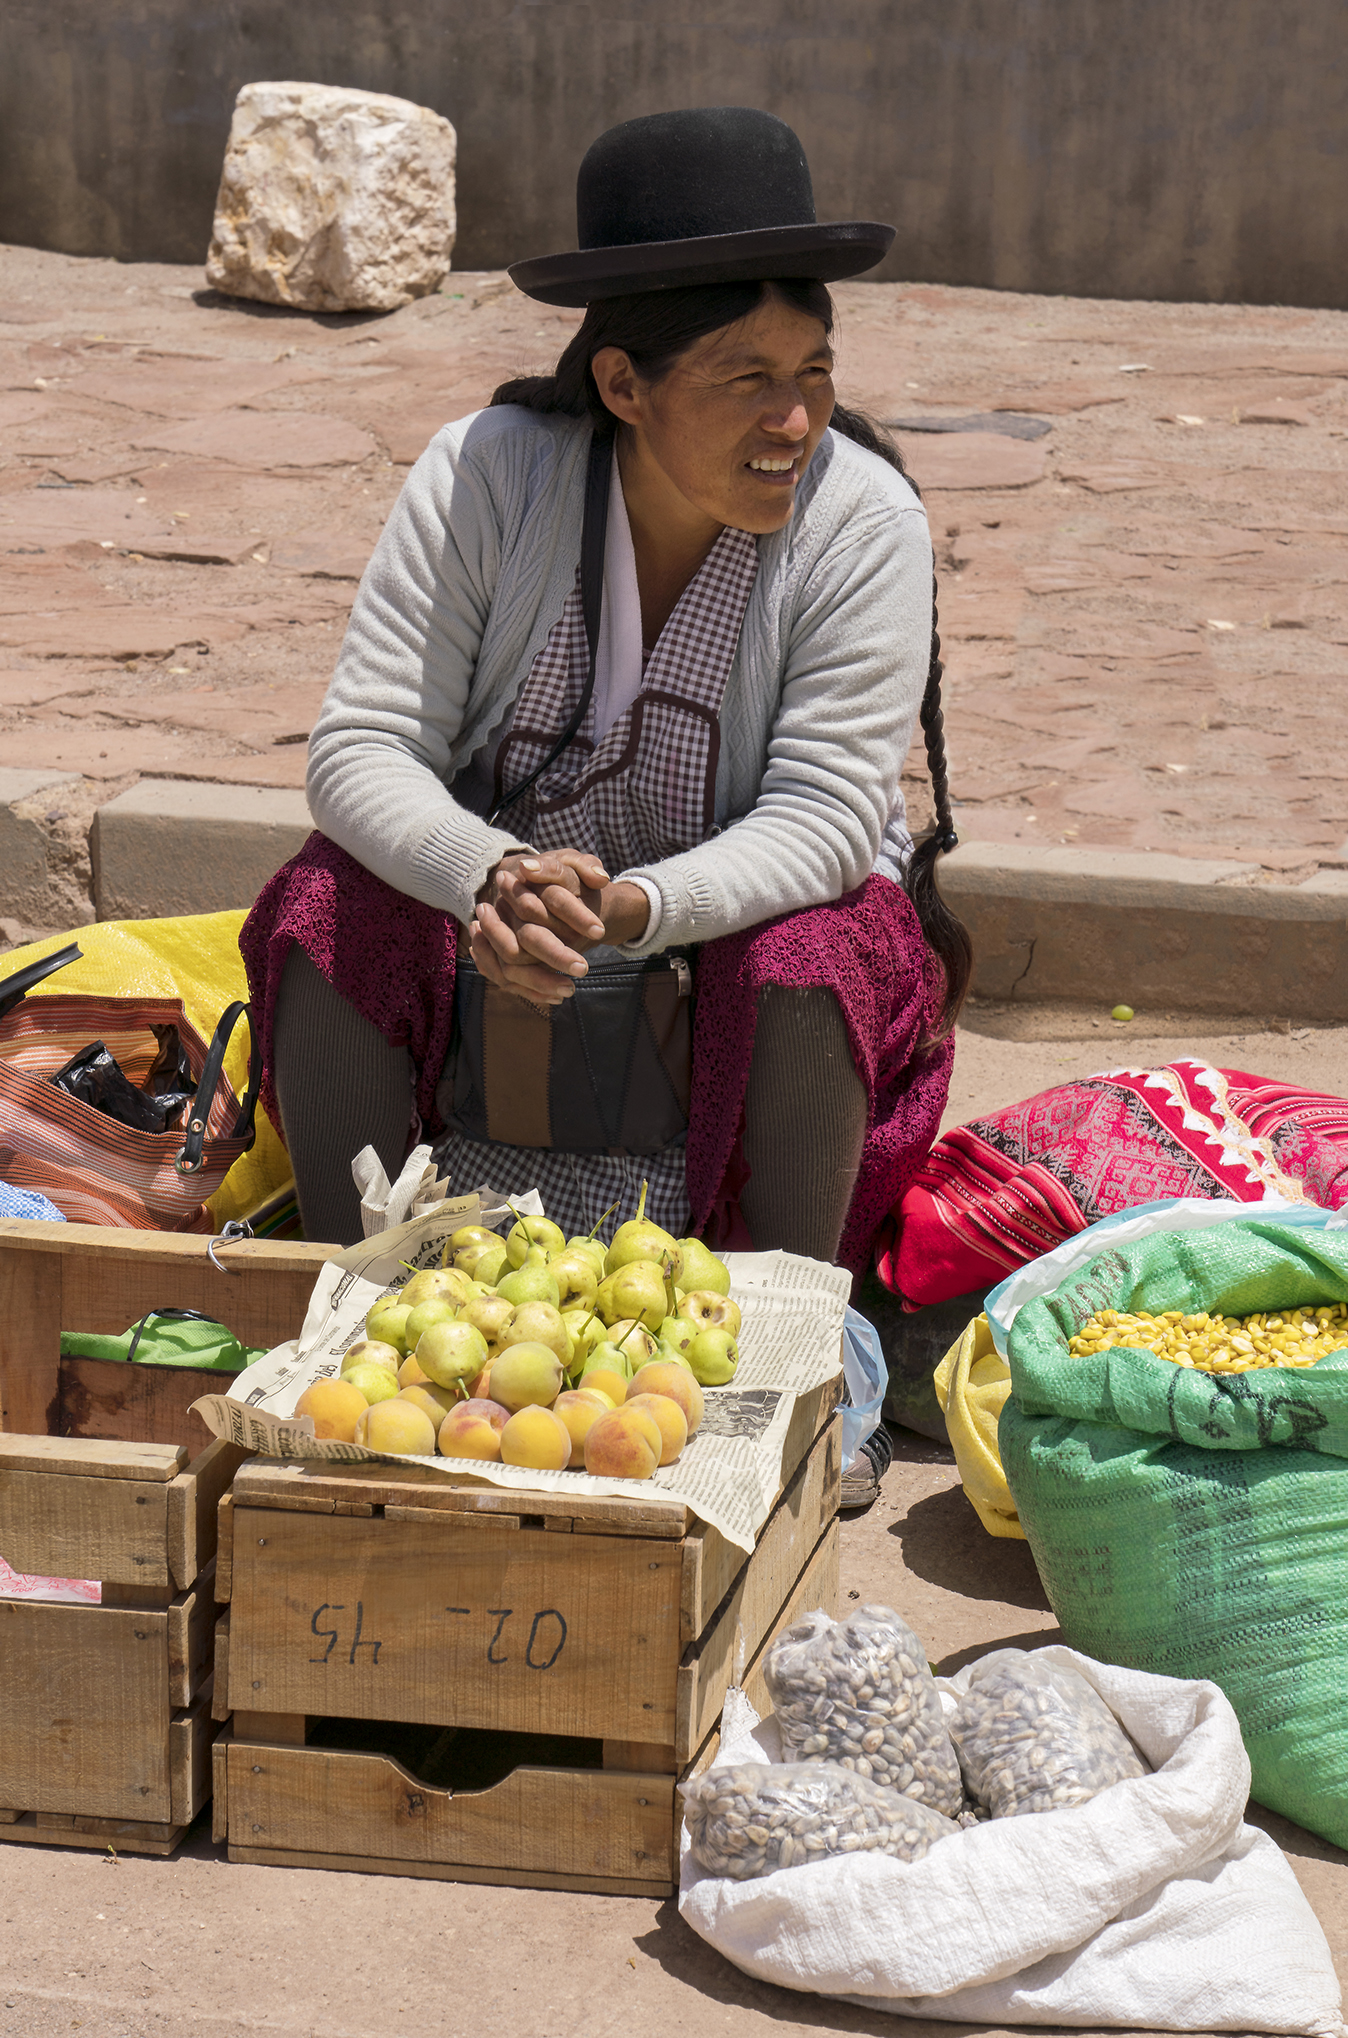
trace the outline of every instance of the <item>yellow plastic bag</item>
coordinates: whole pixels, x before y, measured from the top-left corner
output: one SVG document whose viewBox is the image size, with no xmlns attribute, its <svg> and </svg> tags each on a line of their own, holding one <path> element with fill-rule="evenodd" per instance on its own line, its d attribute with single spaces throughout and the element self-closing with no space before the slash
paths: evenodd
<svg viewBox="0 0 1348 2038">
<path fill-rule="evenodd" d="M 82 993 L 106 996 L 178 997 L 196 1030 L 208 1041 L 225 1007 L 248 994 L 238 938 L 246 913 L 237 910 L 183 918 L 97 923 L 41 940 L 0 957 L 0 975 L 7 975 L 76 941 L 83 958 L 60 969 L 28 995 Z M 286 1150 L 265 1114 L 259 1107 L 254 1147 L 237 1161 L 208 1205 L 218 1223 L 245 1216 L 293 1178 Z M 248 1028 L 242 1022 L 235 1030 L 225 1060 L 225 1072 L 239 1098 L 246 1092 L 249 1056 Z"/>
<path fill-rule="evenodd" d="M 998 1418 L 1011 1390 L 1009 1368 L 996 1351 L 986 1315 L 978 1315 L 935 1370 L 934 1383 L 966 1494 L 985 1529 L 993 1536 L 1026 1539 L 1002 1467 L 998 1445 Z"/>
</svg>

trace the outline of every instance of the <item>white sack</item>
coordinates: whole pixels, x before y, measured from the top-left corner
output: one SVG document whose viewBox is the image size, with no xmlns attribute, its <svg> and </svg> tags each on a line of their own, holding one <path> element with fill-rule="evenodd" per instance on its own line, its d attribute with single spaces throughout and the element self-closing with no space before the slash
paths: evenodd
<svg viewBox="0 0 1348 2038">
<path fill-rule="evenodd" d="M 1342 2038 L 1340 1990 L 1326 1938 L 1287 1861 L 1270 1837 L 1242 1822 L 1251 1774 L 1234 1712 L 1217 1685 L 1121 1670 L 1053 1644 L 1035 1654 L 1077 1670 L 1104 1698 L 1156 1770 L 1071 1810 L 992 1821 L 940 1842 L 916 1865 L 862 1852 L 740 1883 L 702 1873 L 683 1842 L 680 1912 L 694 1929 L 742 1970 L 763 1980 L 904 2015 L 957 2021 L 1212 2031 L 1258 2031 Z M 775 1729 L 732 1692 L 718 1760 L 780 1759 Z M 968 1685 L 968 1670 L 938 1683 L 948 1710 Z"/>
</svg>

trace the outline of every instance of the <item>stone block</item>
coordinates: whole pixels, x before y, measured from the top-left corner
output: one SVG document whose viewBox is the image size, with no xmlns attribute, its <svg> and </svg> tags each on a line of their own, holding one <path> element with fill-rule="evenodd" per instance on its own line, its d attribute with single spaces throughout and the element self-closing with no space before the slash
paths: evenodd
<svg viewBox="0 0 1348 2038">
<path fill-rule="evenodd" d="M 939 863 L 939 889 L 969 929 L 974 947 L 973 991 L 978 995 L 1005 1001 L 1065 1000 L 1218 1013 L 1340 1021 L 1348 1017 L 1348 885 L 1337 872 L 1295 887 L 1263 884 L 1258 866 L 1154 854 L 1033 848 L 977 842 L 964 845 Z"/>
<path fill-rule="evenodd" d="M 238 94 L 222 174 L 206 271 L 208 283 L 223 293 L 314 311 L 391 310 L 438 289 L 449 269 L 455 234 L 455 128 L 428 108 L 383 94 L 302 82 L 253 82 Z"/>
<path fill-rule="evenodd" d="M 24 803 L 79 781 L 58 769 L 21 769 L 0 767 L 0 915 L 27 925 L 44 925 L 50 913 L 50 890 L 53 874 L 48 855 L 48 838 L 37 818 L 22 811 Z"/>
<path fill-rule="evenodd" d="M 200 914 L 249 906 L 272 874 L 300 848 L 313 828 L 303 793 L 296 791 L 146 779 L 98 809 L 89 835 L 98 919 L 153 918 Z"/>
</svg>

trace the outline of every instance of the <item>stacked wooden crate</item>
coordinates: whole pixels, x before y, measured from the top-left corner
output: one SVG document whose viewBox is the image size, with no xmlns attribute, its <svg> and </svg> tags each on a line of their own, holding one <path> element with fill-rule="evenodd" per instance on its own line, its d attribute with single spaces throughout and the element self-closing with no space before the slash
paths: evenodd
<svg viewBox="0 0 1348 2038">
<path fill-rule="evenodd" d="M 837 1380 L 798 1400 L 784 1451 L 781 1491 L 750 1556 L 658 1492 L 632 1500 L 522 1492 L 427 1475 L 417 1467 L 292 1465 L 255 1458 L 241 1469 L 222 1507 L 217 1596 L 229 1606 L 217 1632 L 215 1711 L 233 1723 L 215 1744 L 215 1827 L 234 1860 L 645 1895 L 670 1894 L 678 1879 L 678 1781 L 712 1758 L 727 1685 L 738 1680 L 763 1707 L 761 1664 L 770 1639 L 812 1606 L 837 1607 L 840 1434 Z M 401 1748 L 388 1723 L 405 1723 Z"/>
<path fill-rule="evenodd" d="M 43 1577 L 99 1581 L 102 1602 L 70 1604 L 30 1598 L 0 1599 L 0 1839 L 168 1855 L 210 1795 L 212 1643 L 218 1503 L 243 1455 L 232 1446 L 215 1442 L 189 1466 L 185 1448 L 166 1445 L 0 1434 L 0 1550 L 14 1570 Z"/>
</svg>

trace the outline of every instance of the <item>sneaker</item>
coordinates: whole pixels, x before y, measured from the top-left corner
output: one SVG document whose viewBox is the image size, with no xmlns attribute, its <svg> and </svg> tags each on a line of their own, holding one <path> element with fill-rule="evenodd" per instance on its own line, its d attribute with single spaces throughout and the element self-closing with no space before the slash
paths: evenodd
<svg viewBox="0 0 1348 2038">
<path fill-rule="evenodd" d="M 868 1508 L 878 1497 L 880 1480 L 891 1465 L 893 1457 L 892 1441 L 882 1423 L 861 1445 L 851 1468 L 842 1475 L 840 1506 L 841 1512 L 857 1512 Z"/>
</svg>

